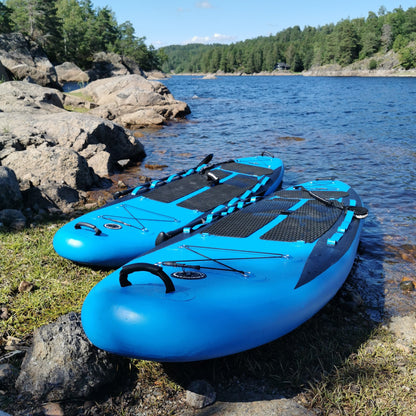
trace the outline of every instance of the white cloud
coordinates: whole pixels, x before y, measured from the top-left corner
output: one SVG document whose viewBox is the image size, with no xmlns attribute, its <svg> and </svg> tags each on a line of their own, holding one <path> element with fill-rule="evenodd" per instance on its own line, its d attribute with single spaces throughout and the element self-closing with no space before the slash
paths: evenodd
<svg viewBox="0 0 416 416">
<path fill-rule="evenodd" d="M 199 8 L 208 9 L 213 8 L 212 4 L 208 1 L 201 1 L 197 3 L 196 2 L 196 6 Z"/>
<path fill-rule="evenodd" d="M 196 43 L 208 44 L 215 43 L 228 43 L 232 42 L 236 40 L 235 36 L 226 35 L 215 33 L 214 35 L 210 36 L 194 36 L 189 40 L 183 42 L 183 44 Z"/>
</svg>

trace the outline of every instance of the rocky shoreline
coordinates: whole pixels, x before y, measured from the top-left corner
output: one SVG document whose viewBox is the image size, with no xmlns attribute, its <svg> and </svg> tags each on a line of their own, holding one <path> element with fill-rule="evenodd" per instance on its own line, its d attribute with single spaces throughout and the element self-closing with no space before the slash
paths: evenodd
<svg viewBox="0 0 416 416">
<path fill-rule="evenodd" d="M 412 69 L 406 70 L 401 68 L 399 69 L 373 69 L 342 67 L 338 65 L 330 65 L 322 67 L 315 67 L 300 73 L 295 73 L 288 71 L 277 70 L 270 72 L 264 71 L 252 74 L 242 73 L 225 73 L 220 71 L 215 73 L 187 73 L 171 74 L 177 76 L 190 76 L 201 77 L 204 79 L 214 79 L 223 76 L 246 76 L 250 77 L 265 76 L 282 76 L 329 77 L 410 77 L 416 77 L 416 69 Z"/>
<path fill-rule="evenodd" d="M 19 230 L 29 222 L 36 221 L 51 214 L 70 212 L 86 202 L 86 192 L 107 182 L 112 173 L 139 162 L 145 157 L 145 149 L 130 130 L 151 126 L 160 126 L 170 121 L 184 118 L 191 111 L 186 103 L 175 100 L 169 90 L 160 82 L 148 79 L 138 66 L 126 58 L 111 54 L 97 54 L 93 68 L 86 73 L 70 63 L 54 67 L 39 47 L 22 35 L 17 33 L 0 35 L 0 74 L 5 82 L 0 83 L 0 225 Z M 62 93 L 62 85 L 68 82 L 78 83 L 80 87 L 89 82 L 87 86 L 70 93 Z"/>
<path fill-rule="evenodd" d="M 390 50 L 387 54 L 380 54 L 373 57 L 364 59 L 343 67 L 337 64 L 321 66 L 317 65 L 313 66 L 309 69 L 298 73 L 294 73 L 289 70 L 281 70 L 277 69 L 273 71 L 269 72 L 264 71 L 259 73 L 249 74 L 241 72 L 231 73 L 226 73 L 222 71 L 207 74 L 203 73 L 190 73 L 174 74 L 179 76 L 182 75 L 201 76 L 205 79 L 214 79 L 221 76 L 311 76 L 334 77 L 416 77 L 416 69 L 412 69 L 406 70 L 401 66 L 398 54 Z"/>
</svg>

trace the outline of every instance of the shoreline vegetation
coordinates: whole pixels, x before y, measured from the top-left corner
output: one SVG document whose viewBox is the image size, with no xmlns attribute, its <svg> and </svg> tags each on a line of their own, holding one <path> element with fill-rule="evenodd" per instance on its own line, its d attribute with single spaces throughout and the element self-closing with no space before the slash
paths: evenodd
<svg viewBox="0 0 416 416">
<path fill-rule="evenodd" d="M 251 73 L 246 73 L 242 71 L 229 72 L 225 72 L 221 70 L 214 72 L 188 72 L 178 73 L 172 72 L 166 75 L 173 75 L 178 76 L 183 75 L 202 76 L 207 79 L 213 79 L 220 76 L 310 76 L 333 77 L 416 77 L 416 68 L 405 69 L 400 65 L 398 54 L 393 51 L 383 54 L 378 54 L 375 56 L 357 61 L 345 66 L 337 64 L 329 64 L 320 66 L 316 65 L 308 69 L 301 72 L 295 72 L 288 70 L 276 69 L 272 71 L 262 71 Z"/>
</svg>

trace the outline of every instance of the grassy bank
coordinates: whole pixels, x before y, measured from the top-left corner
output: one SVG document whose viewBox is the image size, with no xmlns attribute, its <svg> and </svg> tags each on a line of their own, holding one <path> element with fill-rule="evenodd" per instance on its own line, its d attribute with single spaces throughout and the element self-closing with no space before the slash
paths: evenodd
<svg viewBox="0 0 416 416">
<path fill-rule="evenodd" d="M 102 271 L 95 271 L 85 267 L 81 267 L 63 259 L 56 254 L 52 245 L 53 236 L 60 226 L 59 224 L 46 224 L 20 232 L 0 232 L 0 247 L 1 251 L 0 264 L 1 275 L 0 304 L 7 309 L 8 318 L 0 321 L 0 335 L 18 337 L 23 337 L 31 333 L 34 329 L 55 319 L 59 316 L 73 310 L 79 311 L 83 300 L 93 285 L 109 273 Z"/>
<path fill-rule="evenodd" d="M 295 399 L 304 406 L 316 410 L 323 415 L 411 415 L 416 413 L 415 395 L 416 391 L 416 358 L 413 349 L 397 341 L 390 332 L 368 320 L 364 308 L 350 303 L 350 288 L 343 288 L 337 296 L 316 316 L 294 332 L 265 346 L 228 357 L 197 363 L 163 365 L 156 363 L 132 360 L 129 400 L 125 401 L 125 395 L 115 392 L 109 410 L 108 399 L 112 393 L 97 401 L 99 414 L 128 414 L 126 407 L 145 403 L 149 414 L 157 414 L 169 401 L 171 410 L 180 408 L 183 389 L 191 380 L 204 378 L 213 384 L 221 401 L 270 398 L 279 395 Z M 79 311 L 85 297 L 94 284 L 107 275 L 108 271 L 93 270 L 76 265 L 59 257 L 53 250 L 52 237 L 61 224 L 49 223 L 19 232 L 0 231 L 0 271 L 0 305 L 3 317 L 0 321 L 0 359 L 6 352 L 3 348 L 9 337 L 28 338 L 34 329 L 72 310 Z M 0 410 L 9 410 L 5 398 L 11 392 L 0 393 Z"/>
</svg>

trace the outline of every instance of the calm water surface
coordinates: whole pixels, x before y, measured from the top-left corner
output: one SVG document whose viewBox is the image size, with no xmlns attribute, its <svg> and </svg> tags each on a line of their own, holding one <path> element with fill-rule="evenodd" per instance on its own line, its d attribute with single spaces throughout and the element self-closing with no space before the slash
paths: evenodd
<svg viewBox="0 0 416 416">
<path fill-rule="evenodd" d="M 414 311 L 416 292 L 404 293 L 398 287 L 403 277 L 416 277 L 416 78 L 338 78 L 286 76 L 282 77 L 220 77 L 215 80 L 206 80 L 196 77 L 177 76 L 162 82 L 169 88 L 176 99 L 187 102 L 192 112 L 186 122 L 176 123 L 157 131 L 147 132 L 141 140 L 148 155 L 145 162 L 168 165 L 166 169 L 156 174 L 142 169 L 141 173 L 156 177 L 194 165 L 206 154 L 214 152 L 216 162 L 233 157 L 255 155 L 266 149 L 285 162 L 284 186 L 326 176 L 334 176 L 354 187 L 370 210 L 370 215 L 366 221 L 357 264 L 347 283 L 358 290 L 369 306 L 370 315 L 375 319 L 383 312 L 393 314 Z"/>
</svg>

